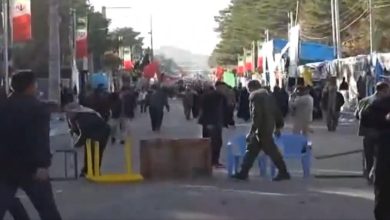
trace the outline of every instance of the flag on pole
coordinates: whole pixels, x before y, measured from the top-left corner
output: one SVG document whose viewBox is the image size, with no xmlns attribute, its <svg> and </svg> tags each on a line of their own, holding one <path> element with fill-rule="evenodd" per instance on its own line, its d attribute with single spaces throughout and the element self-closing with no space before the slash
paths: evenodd
<svg viewBox="0 0 390 220">
<path fill-rule="evenodd" d="M 245 71 L 248 72 L 252 72 L 254 70 L 253 67 L 253 55 L 251 50 L 244 49 L 245 63 Z"/>
<path fill-rule="evenodd" d="M 262 44 L 263 43 L 259 42 L 257 44 L 257 69 L 261 74 L 263 71 L 263 58 L 264 60 L 263 56 L 264 56 L 262 53 Z"/>
<path fill-rule="evenodd" d="M 87 24 L 87 17 L 81 17 L 77 19 L 76 39 L 76 58 L 79 59 L 83 59 L 87 57 L 88 57 L 88 47 Z"/>
<path fill-rule="evenodd" d="M 31 40 L 32 36 L 31 23 L 31 4 L 30 0 L 11 0 L 10 10 L 10 14 L 12 23 L 12 38 L 14 42 L 24 42 L 30 40 Z"/>
<path fill-rule="evenodd" d="M 257 42 L 256 41 L 252 41 L 252 66 L 253 72 L 257 71 L 256 70 L 257 64 L 257 58 L 256 60 L 257 54 L 257 50 L 256 52 L 257 44 L 256 46 Z"/>
<path fill-rule="evenodd" d="M 238 76 L 244 76 L 245 72 L 245 67 L 244 56 L 240 55 L 238 55 L 237 73 Z"/>
<path fill-rule="evenodd" d="M 134 66 L 133 65 L 131 58 L 131 47 L 126 47 L 124 48 L 123 49 L 123 66 L 125 70 L 132 70 Z"/>
</svg>

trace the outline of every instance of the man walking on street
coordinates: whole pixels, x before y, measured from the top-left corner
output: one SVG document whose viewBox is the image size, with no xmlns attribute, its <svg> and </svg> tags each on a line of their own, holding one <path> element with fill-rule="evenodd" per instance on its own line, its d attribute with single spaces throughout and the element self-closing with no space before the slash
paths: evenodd
<svg viewBox="0 0 390 220">
<path fill-rule="evenodd" d="M 373 174 L 372 170 L 374 165 L 375 153 L 377 145 L 378 134 L 375 129 L 364 127 L 361 120 L 360 121 L 358 135 L 363 137 L 363 144 L 365 164 L 364 175 L 367 180 L 372 184 L 373 178 Z M 389 95 L 390 88 L 388 84 L 381 82 L 376 85 L 376 93 L 371 96 L 364 98 L 360 101 L 357 109 L 355 113 L 356 119 L 361 119 L 362 114 L 377 100 L 384 98 Z"/>
<path fill-rule="evenodd" d="M 224 125 L 224 116 L 227 109 L 227 103 L 226 99 L 223 94 L 217 91 L 211 86 L 203 95 L 201 99 L 200 112 L 199 122 L 202 126 L 202 134 L 203 138 L 211 138 L 212 156 L 212 165 L 217 168 L 222 168 L 224 167 L 219 160 L 221 148 L 223 143 L 222 136 L 222 129 Z"/>
<path fill-rule="evenodd" d="M 248 179 L 249 172 L 260 151 L 264 151 L 271 159 L 278 169 L 278 175 L 272 180 L 276 181 L 289 180 L 290 178 L 287 168 L 282 156 L 274 142 L 273 135 L 280 136 L 280 129 L 282 129 L 284 125 L 283 117 L 272 95 L 265 89 L 261 88 L 260 82 L 256 80 L 253 80 L 248 83 L 248 88 L 250 95 L 251 114 L 253 115 L 253 123 L 250 132 L 247 136 L 247 149 L 243 159 L 243 161 L 240 172 L 233 176 L 234 179 L 244 180 Z"/>
<path fill-rule="evenodd" d="M 374 211 L 376 220 L 386 220 L 390 219 L 390 211 L 389 207 L 390 201 L 390 159 L 390 137 L 390 97 L 385 97 L 374 101 L 361 115 L 361 123 L 364 127 L 374 129 L 377 134 L 376 143 L 376 158 L 374 170 L 375 176 L 374 180 L 375 202 L 375 209 Z"/>
<path fill-rule="evenodd" d="M 12 78 L 12 86 L 14 93 L 7 100 L 0 113 L 0 141 L 0 219 L 4 218 L 5 212 L 11 208 L 15 201 L 15 195 L 18 189 L 24 190 L 43 220 L 60 220 L 61 218 L 56 206 L 49 177 L 49 173 L 48 169 L 51 163 L 51 157 L 49 141 L 50 117 L 49 110 L 46 105 L 38 101 L 35 96 L 37 90 L 35 74 L 29 71 L 25 71 L 15 74 Z"/>
<path fill-rule="evenodd" d="M 148 103 L 150 117 L 153 131 L 160 131 L 161 126 L 162 124 L 164 113 L 164 108 L 165 106 L 168 112 L 170 108 L 171 107 L 169 107 L 167 94 L 156 84 L 152 86 L 153 91 L 148 99 Z"/>
<path fill-rule="evenodd" d="M 327 87 L 326 87 L 322 96 L 322 107 L 325 113 L 328 130 L 328 131 L 333 132 L 335 132 L 337 128 L 340 115 L 341 107 L 344 105 L 345 101 L 343 95 L 338 91 L 337 90 L 336 79 L 337 78 L 333 77 L 329 80 Z"/>
</svg>

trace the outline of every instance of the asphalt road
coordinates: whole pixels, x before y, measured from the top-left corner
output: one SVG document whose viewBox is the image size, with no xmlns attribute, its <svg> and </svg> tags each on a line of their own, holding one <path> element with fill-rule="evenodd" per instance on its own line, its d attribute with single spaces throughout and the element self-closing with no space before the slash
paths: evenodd
<svg viewBox="0 0 390 220">
<path fill-rule="evenodd" d="M 57 203 L 64 218 L 69 220 L 88 219 L 94 220 L 113 219 L 123 220 L 132 219 L 168 219 L 172 220 L 181 219 L 219 219 L 223 220 L 260 219 L 346 219 L 355 219 L 368 220 L 373 219 L 373 191 L 363 179 L 357 178 L 318 179 L 313 177 L 305 180 L 301 178 L 299 162 L 289 161 L 288 166 L 294 176 L 292 180 L 287 182 L 277 183 L 258 177 L 257 167 L 254 169 L 249 182 L 237 182 L 227 178 L 225 170 L 215 170 L 213 178 L 182 181 L 144 182 L 136 184 L 116 185 L 100 185 L 83 180 L 53 183 Z M 177 138 L 200 137 L 202 129 L 193 121 L 186 121 L 179 101 L 171 101 L 171 111 L 165 115 L 162 133 L 156 134 L 151 131 L 148 115 L 138 115 L 132 123 L 133 148 L 134 168 L 138 171 L 139 163 L 139 140 L 157 137 Z M 347 114 L 342 120 L 340 127 L 336 133 L 329 133 L 322 121 L 313 123 L 314 132 L 311 137 L 313 144 L 313 152 L 315 156 L 337 153 L 353 150 L 361 149 L 361 139 L 356 136 L 357 123 L 351 121 L 351 116 Z M 330 175 L 352 175 L 361 174 L 361 153 L 324 160 L 314 160 L 313 169 L 313 174 Z M 103 172 L 120 171 L 123 167 L 123 146 L 108 146 L 103 163 Z M 224 129 L 224 141 L 238 134 L 245 134 L 249 129 L 249 124 L 238 121 L 237 128 Z M 55 155 L 51 171 L 53 176 L 63 175 L 63 160 L 62 155 Z M 65 135 L 58 135 L 52 138 L 52 145 L 53 149 L 69 146 L 69 138 Z M 17 193 L 29 210 L 34 219 L 38 219 L 34 210 L 23 192 Z M 56 124 L 55 128 L 66 129 L 65 124 Z M 225 147 L 221 156 L 223 163 L 226 156 Z M 83 158 L 81 152 L 78 157 Z M 287 124 L 286 130 L 290 129 Z"/>
</svg>

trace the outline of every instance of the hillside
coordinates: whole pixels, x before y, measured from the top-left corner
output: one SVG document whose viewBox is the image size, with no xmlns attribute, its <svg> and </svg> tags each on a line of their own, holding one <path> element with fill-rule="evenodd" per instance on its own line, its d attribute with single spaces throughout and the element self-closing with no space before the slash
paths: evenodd
<svg viewBox="0 0 390 220">
<path fill-rule="evenodd" d="M 194 54 L 187 50 L 182 49 L 174 47 L 166 46 L 159 48 L 155 52 L 156 55 L 162 55 L 167 58 L 174 60 L 185 72 L 190 72 L 205 71 L 209 70 L 208 63 L 208 56 L 204 55 Z"/>
</svg>

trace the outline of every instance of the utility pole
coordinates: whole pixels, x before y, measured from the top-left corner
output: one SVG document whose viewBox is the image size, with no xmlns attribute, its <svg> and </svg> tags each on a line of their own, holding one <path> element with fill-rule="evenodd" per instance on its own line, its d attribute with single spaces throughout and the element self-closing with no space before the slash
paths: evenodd
<svg viewBox="0 0 390 220">
<path fill-rule="evenodd" d="M 102 6 L 102 14 L 105 19 L 107 16 L 106 9 L 108 9 L 104 6 Z"/>
<path fill-rule="evenodd" d="M 336 35 L 337 53 L 336 55 L 337 59 L 340 59 L 342 56 L 341 44 L 340 29 L 339 9 L 339 0 L 334 0 L 335 18 L 335 26 L 336 30 L 335 31 Z"/>
<path fill-rule="evenodd" d="M 9 27 L 8 18 L 9 20 L 8 11 L 8 0 L 3 0 L 2 4 L 3 14 L 3 53 L 4 73 L 4 78 L 5 90 L 6 94 L 8 94 L 10 90 L 9 79 L 9 56 L 8 52 L 9 44 Z"/>
<path fill-rule="evenodd" d="M 372 4 L 372 0 L 368 0 L 369 17 L 369 23 L 370 39 L 370 54 L 374 53 L 373 52 L 373 15 Z"/>
<path fill-rule="evenodd" d="M 300 4 L 299 0 L 297 0 L 296 11 L 295 21 L 295 25 L 299 24 L 298 23 L 299 9 Z"/>
<path fill-rule="evenodd" d="M 333 48 L 334 54 L 333 52 L 334 57 L 337 57 L 337 47 L 336 36 L 335 19 L 335 13 L 334 0 L 331 0 L 331 8 L 332 14 L 331 12 L 332 24 L 332 40 L 333 46 L 334 50 Z"/>
<path fill-rule="evenodd" d="M 150 54 L 151 52 L 150 57 L 150 58 L 152 62 L 154 58 L 154 54 L 153 39 L 153 18 L 151 14 L 150 17 L 150 39 L 151 49 Z"/>
<path fill-rule="evenodd" d="M 49 0 L 49 78 L 49 89 L 48 94 L 49 100 L 54 101 L 60 102 L 60 82 L 61 78 L 60 73 L 60 47 L 59 24 L 59 0 Z"/>
</svg>

